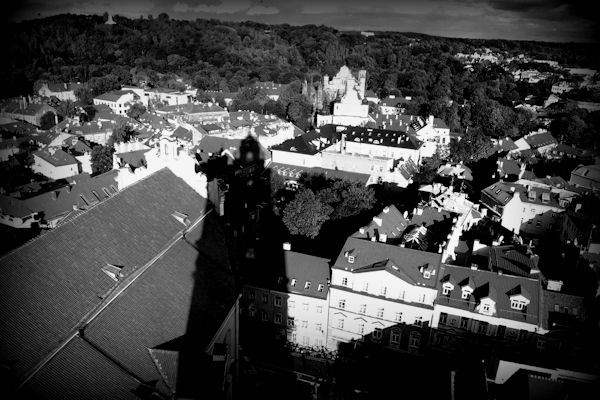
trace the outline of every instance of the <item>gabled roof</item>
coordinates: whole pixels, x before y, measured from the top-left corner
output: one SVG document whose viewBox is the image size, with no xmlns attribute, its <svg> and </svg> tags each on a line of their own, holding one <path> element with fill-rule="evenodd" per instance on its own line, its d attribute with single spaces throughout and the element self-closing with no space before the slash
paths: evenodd
<svg viewBox="0 0 600 400">
<path fill-rule="evenodd" d="M 136 93 L 130 90 L 114 90 L 116 91 L 107 92 L 95 97 L 94 99 L 102 100 L 103 101 L 116 102 L 121 99 L 124 95 L 131 94 L 135 94 Z"/>
<path fill-rule="evenodd" d="M 336 125 L 325 125 L 320 128 L 309 132 L 291 139 L 289 139 L 278 145 L 271 147 L 272 150 L 291 152 L 299 153 L 309 155 L 313 155 L 318 153 L 325 148 L 340 140 L 341 134 L 336 131 Z"/>
<path fill-rule="evenodd" d="M 386 270 L 402 279 L 409 279 L 413 282 L 422 286 L 429 287 L 434 287 L 436 279 L 435 271 L 439 269 L 441 258 L 440 254 L 421 251 L 386 244 L 379 242 L 374 242 L 352 237 L 348 237 L 333 267 L 337 269 L 352 271 L 357 271 L 365 267 L 371 267 L 384 260 L 390 260 L 385 265 Z M 428 263 L 432 270 L 430 279 L 425 279 L 419 269 Z M 354 256 L 354 262 L 350 263 L 346 254 Z M 398 269 L 393 268 L 395 265 Z"/>
<path fill-rule="evenodd" d="M 38 151 L 33 154 L 46 161 L 56 167 L 77 164 L 78 162 L 76 158 L 67 153 L 60 149 L 55 149 L 51 150 L 47 148 Z"/>
<path fill-rule="evenodd" d="M 532 149 L 536 149 L 544 146 L 554 144 L 558 144 L 558 142 L 550 133 L 544 132 L 546 133 L 541 133 L 525 136 L 524 138 L 527 143 Z"/>
<path fill-rule="evenodd" d="M 375 240 L 379 240 L 382 234 L 387 236 L 386 242 L 393 243 L 395 239 L 400 239 L 409 222 L 398 209 L 393 204 L 384 208 L 384 210 L 370 221 L 369 224 L 361 228 L 351 236 L 371 240 L 371 238 L 375 238 Z"/>
<path fill-rule="evenodd" d="M 84 316 L 101 303 L 117 283 L 101 270 L 107 263 L 123 267 L 122 272 L 127 274 L 149 262 L 184 228 L 171 214 L 175 211 L 186 213 L 192 222 L 205 211 L 206 202 L 182 180 L 165 168 L 131 186 L 53 230 L 42 235 L 0 258 L 0 303 L 4 305 L 0 310 L 0 336 L 2 340 L 0 359 L 14 361 L 11 371 L 19 381 L 29 370 L 38 363 L 76 328 Z M 141 318 L 149 306 L 161 307 L 159 293 L 170 288 L 170 279 L 164 279 L 146 287 L 146 300 L 126 304 L 123 308 Z M 116 337 L 125 333 L 130 328 L 126 323 L 113 332 L 105 331 L 104 335 Z M 172 274 L 177 263 L 165 258 L 160 262 L 166 262 L 163 273 Z M 153 311 L 153 318 L 164 318 Z M 118 319 L 118 313 L 108 319 Z M 161 329 L 167 329 L 168 325 L 160 325 Z M 185 278 L 192 278 L 190 273 Z"/>
<path fill-rule="evenodd" d="M 172 132 L 171 136 L 175 137 L 179 139 L 191 142 L 193 137 L 192 132 L 189 130 L 180 126 L 179 126 Z"/>
<path fill-rule="evenodd" d="M 436 304 L 455 308 L 476 313 L 475 308 L 480 300 L 487 297 L 494 297 L 496 312 L 495 316 L 503 318 L 536 325 L 540 325 L 539 305 L 540 285 L 537 280 L 520 276 L 500 275 L 495 272 L 476 270 L 459 266 L 448 265 L 444 264 L 439 271 L 442 276 L 450 275 L 459 282 L 459 287 L 455 287 L 447 296 L 440 293 L 435 300 Z M 510 294 L 516 290 L 521 290 L 530 302 L 523 310 L 515 310 L 511 308 Z M 469 301 L 463 300 L 460 286 L 467 282 L 473 285 L 474 292 Z"/>
</svg>

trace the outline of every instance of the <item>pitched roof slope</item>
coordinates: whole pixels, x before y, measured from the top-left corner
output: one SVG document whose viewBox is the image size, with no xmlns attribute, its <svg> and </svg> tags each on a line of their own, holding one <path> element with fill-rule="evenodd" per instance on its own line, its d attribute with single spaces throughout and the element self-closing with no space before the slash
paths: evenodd
<svg viewBox="0 0 600 400">
<path fill-rule="evenodd" d="M 371 220 L 369 224 L 361 228 L 351 236 L 366 239 L 372 240 L 372 238 L 379 239 L 383 233 L 387 236 L 386 241 L 392 242 L 396 239 L 400 239 L 409 222 L 397 208 L 395 205 L 391 205 L 384 208 L 382 212 Z"/>
<path fill-rule="evenodd" d="M 167 169 L 162 169 L 145 179 L 97 205 L 81 215 L 0 258 L 0 322 L 0 359 L 14 361 L 13 373 L 19 378 L 41 360 L 60 340 L 65 338 L 83 317 L 102 301 L 102 297 L 117 283 L 101 270 L 108 263 L 124 267 L 123 272 L 130 271 L 145 264 L 184 227 L 171 214 L 176 211 L 188 214 L 190 221 L 198 218 L 205 209 L 205 203 L 190 186 Z"/>
<path fill-rule="evenodd" d="M 438 271 L 441 260 L 441 254 L 427 252 L 390 245 L 379 242 L 368 241 L 360 238 L 349 237 L 343 247 L 333 267 L 339 269 L 347 269 L 353 271 L 363 268 L 372 266 L 383 261 L 387 261 L 382 266 L 391 273 L 398 276 L 403 279 L 408 278 L 416 283 L 430 288 L 435 287 L 436 280 L 434 271 Z M 419 269 L 426 266 L 431 272 L 431 279 L 425 279 Z M 354 256 L 354 262 L 351 264 L 346 256 L 346 252 L 350 255 Z M 393 268 L 392 265 L 398 267 L 398 269 Z"/>
</svg>

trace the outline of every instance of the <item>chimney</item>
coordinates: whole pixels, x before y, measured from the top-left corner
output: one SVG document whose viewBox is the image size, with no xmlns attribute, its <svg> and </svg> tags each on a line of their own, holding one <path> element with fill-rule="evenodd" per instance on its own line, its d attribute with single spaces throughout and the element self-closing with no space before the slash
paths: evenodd
<svg viewBox="0 0 600 400">
<path fill-rule="evenodd" d="M 389 207 L 386 206 L 383 210 L 383 213 L 387 214 L 389 211 Z"/>
<path fill-rule="evenodd" d="M 288 251 L 292 250 L 291 249 L 291 243 L 289 242 L 284 242 L 283 245 L 283 250 Z"/>
</svg>

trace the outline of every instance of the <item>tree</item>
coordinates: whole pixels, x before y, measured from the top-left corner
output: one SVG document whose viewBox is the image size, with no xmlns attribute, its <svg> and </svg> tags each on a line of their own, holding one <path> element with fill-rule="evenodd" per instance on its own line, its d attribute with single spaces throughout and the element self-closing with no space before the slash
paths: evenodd
<svg viewBox="0 0 600 400">
<path fill-rule="evenodd" d="M 339 179 L 334 182 L 332 189 L 338 195 L 331 198 L 334 199 L 340 199 L 336 202 L 329 205 L 335 208 L 332 217 L 335 220 L 355 216 L 366 210 L 371 209 L 375 203 L 375 193 L 372 189 L 367 187 L 360 183 L 342 179 Z"/>
<path fill-rule="evenodd" d="M 289 103 L 287 110 L 288 119 L 293 123 L 303 130 L 308 129 L 311 125 L 309 119 L 311 115 L 312 107 L 304 97 L 302 97 L 297 100 L 295 100 Z"/>
<path fill-rule="evenodd" d="M 329 217 L 333 210 L 330 206 L 321 202 L 310 189 L 302 189 L 297 193 L 295 197 L 285 208 L 283 214 L 283 222 L 291 234 L 305 236 L 309 238 L 314 238 L 318 235 L 323 224 Z"/>
<path fill-rule="evenodd" d="M 56 114 L 51 111 L 49 111 L 42 115 L 40 119 L 40 127 L 42 130 L 46 130 L 50 129 L 55 126 L 56 122 Z"/>
<path fill-rule="evenodd" d="M 113 130 L 113 133 L 110 138 L 108 144 L 110 148 L 116 143 L 129 142 L 132 137 L 136 134 L 132 127 L 128 124 L 121 124 Z"/>
<path fill-rule="evenodd" d="M 280 118 L 284 118 L 286 117 L 286 113 L 285 109 L 282 104 L 278 101 L 277 101 L 270 99 L 264 104 L 264 114 L 270 114 L 278 116 Z"/>
<path fill-rule="evenodd" d="M 93 100 L 93 95 L 90 89 L 84 86 L 80 86 L 82 87 L 77 88 L 74 92 L 75 95 L 80 102 L 84 104 L 92 104 Z"/>
<path fill-rule="evenodd" d="M 58 107 L 58 111 L 63 117 L 67 118 L 71 118 L 75 115 L 77 110 L 73 101 L 67 99 L 67 100 L 62 101 Z"/>
<path fill-rule="evenodd" d="M 127 115 L 132 118 L 136 120 L 138 120 L 140 116 L 144 114 L 146 111 L 146 107 L 141 103 L 137 103 L 137 102 L 132 104 L 127 112 Z"/>
<path fill-rule="evenodd" d="M 109 171 L 113 168 L 113 156 L 112 158 L 113 149 L 108 146 L 97 145 L 92 149 L 91 158 L 92 174 L 97 175 Z"/>
</svg>

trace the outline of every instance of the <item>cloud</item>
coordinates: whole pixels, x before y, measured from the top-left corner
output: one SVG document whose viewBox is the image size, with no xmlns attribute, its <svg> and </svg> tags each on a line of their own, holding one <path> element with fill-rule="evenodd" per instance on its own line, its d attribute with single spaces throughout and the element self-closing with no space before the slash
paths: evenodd
<svg viewBox="0 0 600 400">
<path fill-rule="evenodd" d="M 272 7 L 271 6 L 255 5 L 246 11 L 246 14 L 251 15 L 270 15 L 277 14 L 280 12 L 278 8 Z"/>
<path fill-rule="evenodd" d="M 203 2 L 195 5 L 189 5 L 188 3 L 180 2 L 176 3 L 173 7 L 173 11 L 183 13 L 193 12 L 198 13 L 228 14 L 233 14 L 242 12 L 249 9 L 251 6 L 250 0 L 227 0 L 217 1 L 203 0 Z"/>
</svg>

